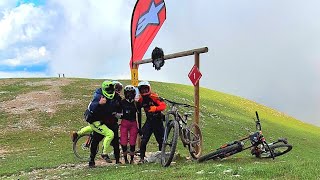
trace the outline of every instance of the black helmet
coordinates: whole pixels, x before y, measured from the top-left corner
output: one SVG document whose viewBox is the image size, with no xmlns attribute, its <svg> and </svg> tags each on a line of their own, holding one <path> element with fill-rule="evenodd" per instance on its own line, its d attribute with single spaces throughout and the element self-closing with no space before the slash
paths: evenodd
<svg viewBox="0 0 320 180">
<path fill-rule="evenodd" d="M 135 98 L 136 94 L 136 92 L 135 87 L 131 85 L 127 85 L 127 87 L 126 85 L 124 89 L 124 93 L 125 99 L 129 102 L 133 102 Z"/>
</svg>

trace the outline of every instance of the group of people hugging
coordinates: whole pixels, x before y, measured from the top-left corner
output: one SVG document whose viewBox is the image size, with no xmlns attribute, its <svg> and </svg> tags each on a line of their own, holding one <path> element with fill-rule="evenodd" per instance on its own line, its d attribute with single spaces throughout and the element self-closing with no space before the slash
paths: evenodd
<svg viewBox="0 0 320 180">
<path fill-rule="evenodd" d="M 72 141 L 74 142 L 80 135 L 93 133 L 93 137 L 90 149 L 89 167 L 95 167 L 95 159 L 99 142 L 103 140 L 103 148 L 101 156 L 107 163 L 113 163 L 108 155 L 108 147 L 113 146 L 115 162 L 117 164 L 121 163 L 120 158 L 120 154 L 119 141 L 122 151 L 125 164 L 133 164 L 137 138 L 138 133 L 141 137 L 140 154 L 140 159 L 138 163 L 144 163 L 147 144 L 153 132 L 154 133 L 158 146 L 159 150 L 161 150 L 164 131 L 162 111 L 166 109 L 166 103 L 160 99 L 157 94 L 152 92 L 150 84 L 148 81 L 141 81 L 138 85 L 137 90 L 133 85 L 128 85 L 123 88 L 123 85 L 117 81 L 106 80 L 102 83 L 101 87 L 95 90 L 93 98 L 89 104 L 84 114 L 85 119 L 88 123 L 88 126 L 82 128 L 76 132 L 72 132 Z M 146 116 L 146 120 L 142 127 L 141 116 L 142 118 L 141 111 L 142 107 L 144 109 Z M 119 136 L 119 123 L 120 127 L 120 139 Z M 128 153 L 130 156 L 130 162 L 128 159 Z M 124 97 L 122 97 L 122 89 Z"/>
</svg>

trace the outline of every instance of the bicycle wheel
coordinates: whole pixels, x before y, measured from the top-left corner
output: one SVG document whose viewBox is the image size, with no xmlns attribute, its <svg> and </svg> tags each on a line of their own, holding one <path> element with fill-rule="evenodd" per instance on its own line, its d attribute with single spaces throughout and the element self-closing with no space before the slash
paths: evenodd
<svg viewBox="0 0 320 180">
<path fill-rule="evenodd" d="M 273 152 L 274 157 L 280 156 L 292 150 L 292 145 L 288 144 L 274 144 L 269 146 L 270 148 Z M 265 151 L 261 153 L 261 158 L 272 158 L 272 156 L 270 152 L 271 151 Z"/>
<path fill-rule="evenodd" d="M 178 136 L 179 136 L 179 126 L 176 120 L 170 120 L 166 128 L 166 131 L 164 139 L 162 144 L 161 155 L 161 162 L 162 166 L 166 167 L 170 165 L 173 159 L 176 148 Z"/>
<path fill-rule="evenodd" d="M 189 152 L 192 157 L 192 158 L 197 159 L 201 156 L 202 150 L 202 134 L 200 129 L 198 125 L 194 123 L 192 123 L 188 128 L 189 132 L 188 139 L 189 137 L 189 141 L 188 146 Z"/>
<path fill-rule="evenodd" d="M 224 148 L 219 149 L 216 151 L 205 155 L 200 157 L 198 160 L 198 162 L 203 162 L 211 159 L 215 159 L 220 157 L 221 158 L 227 157 L 228 156 L 227 154 L 231 152 L 239 149 L 239 145 L 237 144 L 232 144 L 234 145 L 224 147 Z"/>
<path fill-rule="evenodd" d="M 90 155 L 91 137 L 91 135 L 87 134 L 79 136 L 78 137 L 74 142 L 73 145 L 73 151 L 76 157 L 80 159 L 82 161 L 87 161 L 89 159 Z"/>
</svg>

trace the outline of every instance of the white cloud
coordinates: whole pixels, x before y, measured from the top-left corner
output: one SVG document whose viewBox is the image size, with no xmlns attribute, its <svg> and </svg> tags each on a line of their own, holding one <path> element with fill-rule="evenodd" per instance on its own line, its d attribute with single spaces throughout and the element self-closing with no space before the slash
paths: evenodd
<svg viewBox="0 0 320 180">
<path fill-rule="evenodd" d="M 32 42 L 41 35 L 45 31 L 52 28 L 52 26 L 50 23 L 50 19 L 55 15 L 53 11 L 45 11 L 40 7 L 36 7 L 32 4 L 23 4 L 19 6 L 9 10 L 4 11 L 4 15 L 0 21 L 0 50 L 4 50 L 12 45 L 14 45 L 17 43 L 28 43 Z"/>
<path fill-rule="evenodd" d="M 125 1 L 100 0 L 92 1 L 83 1 L 75 3 L 70 1 L 64 1 L 60 0 L 49 2 L 50 6 L 57 7 L 57 10 L 61 16 L 61 20 L 59 25 L 56 30 L 56 38 L 53 42 L 52 59 L 50 66 L 53 74 L 60 73 L 64 73 L 69 76 L 84 77 L 100 77 L 103 75 L 110 76 L 113 74 L 120 74 L 124 71 L 128 74 L 130 74 L 128 65 L 130 57 L 130 20 L 132 7 L 127 5 Z"/>
<path fill-rule="evenodd" d="M 13 0 L 1 0 L 0 3 L 0 16 L 1 18 L 1 13 L 7 10 L 8 9 L 9 9 L 15 6 L 16 2 Z"/>
<path fill-rule="evenodd" d="M 38 48 L 36 47 L 26 47 L 19 49 L 15 50 L 17 51 L 16 57 L 15 58 L 11 58 L 0 61 L 0 65 L 14 66 L 25 65 L 29 65 L 43 63 L 47 62 L 50 57 L 50 53 L 46 50 L 47 49 L 43 46 Z"/>
</svg>

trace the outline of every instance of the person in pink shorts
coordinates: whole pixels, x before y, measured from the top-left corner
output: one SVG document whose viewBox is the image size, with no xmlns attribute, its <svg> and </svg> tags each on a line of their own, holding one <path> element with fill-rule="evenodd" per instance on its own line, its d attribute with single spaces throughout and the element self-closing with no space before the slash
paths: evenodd
<svg viewBox="0 0 320 180">
<path fill-rule="evenodd" d="M 129 162 L 127 156 L 128 153 L 127 148 L 128 141 L 129 139 L 130 148 L 130 164 L 133 164 L 134 155 L 137 136 L 138 132 L 141 136 L 141 105 L 135 101 L 136 92 L 135 87 L 131 85 L 127 85 L 124 89 L 124 94 L 125 98 L 121 101 L 122 111 L 123 114 L 120 129 L 120 142 L 123 152 L 123 156 L 126 164 L 128 164 Z M 138 118 L 138 122 L 137 124 L 137 120 Z"/>
</svg>

